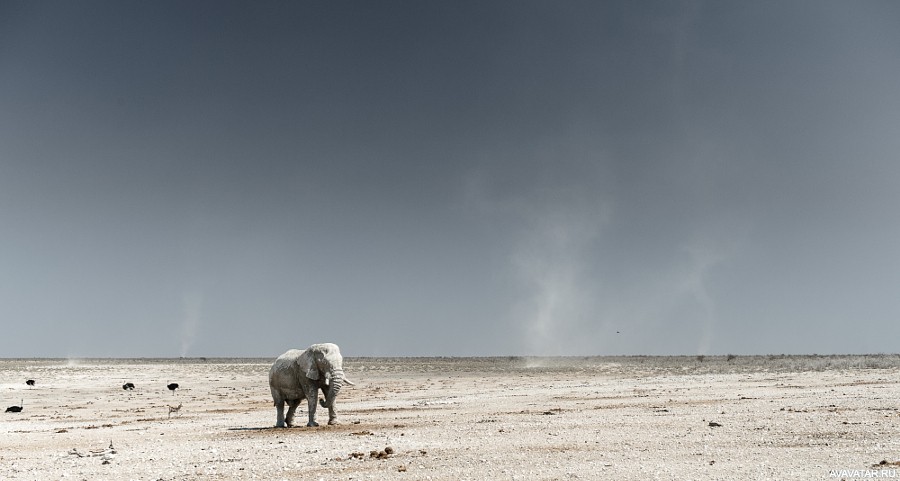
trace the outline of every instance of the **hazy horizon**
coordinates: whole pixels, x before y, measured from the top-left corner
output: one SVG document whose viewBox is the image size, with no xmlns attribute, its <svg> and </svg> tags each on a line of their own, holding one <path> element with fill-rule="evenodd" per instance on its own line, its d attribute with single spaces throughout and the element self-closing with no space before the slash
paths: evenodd
<svg viewBox="0 0 900 481">
<path fill-rule="evenodd" d="M 672 2 L 413 2 L 7 1 L 0 7 L 0 357 L 273 357 L 289 348 L 327 341 L 338 343 L 346 356 L 639 355 L 870 353 L 895 352 L 900 332 L 900 93 L 900 3 L 888 1 Z"/>
<path fill-rule="evenodd" d="M 744 358 L 765 358 L 773 360 L 795 358 L 891 358 L 900 357 L 900 352 L 878 353 L 858 354 L 850 353 L 772 354 L 713 354 L 709 355 L 695 354 L 659 354 L 647 355 L 643 354 L 585 355 L 493 355 L 459 356 L 430 355 L 422 356 L 402 355 L 380 356 L 342 356 L 348 360 L 378 359 L 382 358 L 395 359 L 493 359 L 516 360 L 541 359 L 603 359 L 682 358 L 694 362 L 712 362 L 722 359 L 726 360 Z M 32 357 L 28 358 L 6 357 L 0 357 L 1 361 L 56 361 L 129 360 L 160 361 L 208 361 L 231 360 L 255 360 L 268 362 L 277 358 L 279 353 L 268 356 L 193 356 L 161 357 L 140 356 L 136 357 L 117 357 L 113 356 L 99 357 L 74 356 L 70 357 Z"/>
</svg>

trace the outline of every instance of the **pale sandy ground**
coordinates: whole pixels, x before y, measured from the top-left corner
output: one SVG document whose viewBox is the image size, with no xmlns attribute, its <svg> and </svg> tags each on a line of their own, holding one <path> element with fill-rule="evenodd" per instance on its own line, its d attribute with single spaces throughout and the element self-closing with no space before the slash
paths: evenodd
<svg viewBox="0 0 900 481">
<path fill-rule="evenodd" d="M 0 479 L 145 480 L 231 479 L 301 480 L 400 479 L 404 480 L 733 479 L 861 479 L 865 474 L 900 475 L 896 461 L 900 459 L 900 362 L 896 356 L 855 358 L 698 358 L 404 359 L 348 359 L 344 367 L 356 385 L 343 389 L 338 404 L 341 426 L 324 426 L 327 416 L 320 411 L 321 428 L 277 429 L 267 383 L 268 360 L 0 360 L 0 409 L 25 399 L 22 413 L 0 413 Z M 182 403 L 182 410 L 169 418 L 166 406 Z M 173 380 L 183 387 L 173 395 L 164 386 Z M 388 447 L 394 452 L 380 459 L 370 455 Z M 137 385 L 133 392 L 121 390 L 127 380 Z M 29 377 L 38 381 L 34 388 L 24 385 Z"/>
</svg>

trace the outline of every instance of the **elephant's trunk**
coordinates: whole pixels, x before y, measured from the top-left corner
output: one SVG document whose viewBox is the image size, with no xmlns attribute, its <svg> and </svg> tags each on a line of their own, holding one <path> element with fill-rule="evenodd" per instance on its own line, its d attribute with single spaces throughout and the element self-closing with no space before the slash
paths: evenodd
<svg viewBox="0 0 900 481">
<path fill-rule="evenodd" d="M 334 402 L 342 387 L 345 380 L 343 370 L 341 369 L 332 369 L 330 377 L 329 388 L 326 395 L 323 407 L 332 407 Z"/>
</svg>

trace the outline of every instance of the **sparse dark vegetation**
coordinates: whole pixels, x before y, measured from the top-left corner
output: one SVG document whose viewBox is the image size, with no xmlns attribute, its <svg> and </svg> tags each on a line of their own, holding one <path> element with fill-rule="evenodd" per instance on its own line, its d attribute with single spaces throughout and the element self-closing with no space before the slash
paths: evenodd
<svg viewBox="0 0 900 481">
<path fill-rule="evenodd" d="M 730 355 L 704 355 L 701 362 L 698 356 L 580 356 L 534 357 L 404 358 L 345 358 L 345 368 L 351 371 L 370 370 L 375 372 L 395 370 L 410 363 L 420 362 L 426 372 L 478 372 L 483 373 L 516 371 L 531 372 L 579 372 L 626 376 L 635 375 L 658 375 L 715 373 L 790 372 L 818 372 L 830 370 L 889 369 L 900 369 L 900 354 L 846 355 Z"/>
</svg>

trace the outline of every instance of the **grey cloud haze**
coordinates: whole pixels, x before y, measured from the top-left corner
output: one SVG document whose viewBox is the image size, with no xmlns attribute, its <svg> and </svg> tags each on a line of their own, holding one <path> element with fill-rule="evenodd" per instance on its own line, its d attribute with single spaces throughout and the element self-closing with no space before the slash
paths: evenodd
<svg viewBox="0 0 900 481">
<path fill-rule="evenodd" d="M 347 355 L 530 355 L 896 352 L 900 329 L 900 161 L 900 55 L 900 7 L 894 2 L 123 2 L 0 2 L 0 357 L 69 356 L 268 356 L 319 341 L 338 342 Z"/>
</svg>

